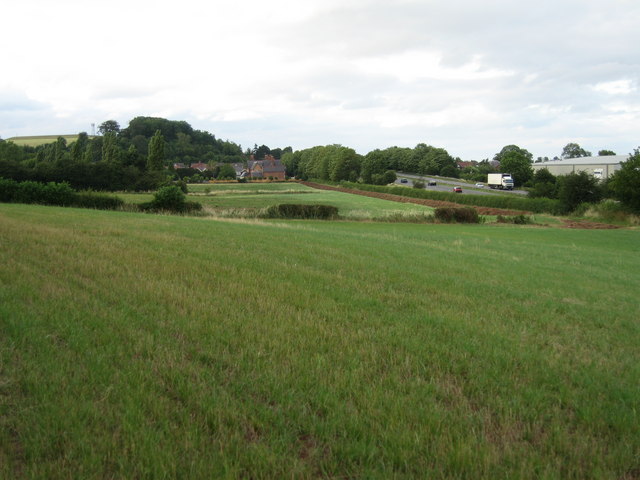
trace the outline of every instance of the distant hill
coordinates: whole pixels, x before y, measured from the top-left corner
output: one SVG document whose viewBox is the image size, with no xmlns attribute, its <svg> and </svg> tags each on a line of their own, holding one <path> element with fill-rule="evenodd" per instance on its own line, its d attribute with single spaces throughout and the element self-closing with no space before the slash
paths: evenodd
<svg viewBox="0 0 640 480">
<path fill-rule="evenodd" d="M 58 137 L 62 137 L 66 140 L 67 144 L 69 144 L 77 140 L 79 134 L 63 134 L 61 135 L 52 135 L 30 136 L 19 136 L 6 139 L 4 140 L 13 142 L 17 145 L 34 147 L 46 144 L 53 143 L 57 141 Z M 94 138 L 90 136 L 89 138 Z"/>
</svg>

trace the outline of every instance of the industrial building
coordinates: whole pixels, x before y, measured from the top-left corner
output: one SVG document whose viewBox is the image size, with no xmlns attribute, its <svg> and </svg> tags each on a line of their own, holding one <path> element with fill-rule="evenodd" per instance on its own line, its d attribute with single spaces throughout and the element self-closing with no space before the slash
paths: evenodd
<svg viewBox="0 0 640 480">
<path fill-rule="evenodd" d="M 556 176 L 569 174 L 573 172 L 577 173 L 581 171 L 584 171 L 600 179 L 605 179 L 611 176 L 613 173 L 621 168 L 620 163 L 628 160 L 629 155 L 614 155 L 612 156 L 603 156 L 585 157 L 555 160 L 532 164 L 534 172 L 544 168 L 548 169 L 550 173 Z"/>
</svg>

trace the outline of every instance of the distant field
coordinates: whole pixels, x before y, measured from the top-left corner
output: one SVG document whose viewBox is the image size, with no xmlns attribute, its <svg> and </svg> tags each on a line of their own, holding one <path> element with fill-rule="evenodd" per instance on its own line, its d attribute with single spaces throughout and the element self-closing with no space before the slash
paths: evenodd
<svg viewBox="0 0 640 480">
<path fill-rule="evenodd" d="M 15 137 L 6 139 L 7 141 L 11 141 L 17 145 L 34 147 L 50 143 L 55 143 L 59 137 L 63 137 L 67 142 L 69 144 L 77 140 L 78 136 L 77 134 L 72 134 L 70 135 L 56 135 L 34 136 L 27 136 Z"/>
<path fill-rule="evenodd" d="M 343 218 L 360 219 L 385 218 L 393 215 L 402 216 L 429 214 L 433 212 L 432 208 L 420 205 L 399 203 L 373 198 L 338 192 L 319 190 L 293 182 L 289 183 L 207 184 L 189 185 L 189 200 L 197 201 L 207 208 L 212 213 L 224 214 L 225 211 L 243 209 L 255 211 L 265 208 L 271 205 L 285 203 L 310 204 L 323 204 L 335 206 L 339 209 L 339 213 Z M 151 200 L 152 194 L 120 194 L 116 195 L 129 203 L 139 203 Z"/>
<path fill-rule="evenodd" d="M 640 230 L 589 231 L 534 227 L 391 224 L 354 222 L 219 221 L 210 219 L 0 204 L 0 478 L 335 478 L 634 479 L 640 470 L 640 331 L 637 287 L 640 283 Z"/>
</svg>

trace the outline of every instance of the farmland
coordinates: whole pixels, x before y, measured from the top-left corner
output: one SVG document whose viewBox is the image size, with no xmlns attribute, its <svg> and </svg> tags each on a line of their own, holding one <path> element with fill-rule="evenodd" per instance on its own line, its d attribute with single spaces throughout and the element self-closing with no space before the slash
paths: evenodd
<svg viewBox="0 0 640 480">
<path fill-rule="evenodd" d="M 213 184 L 191 185 L 189 199 L 201 203 L 205 208 L 206 213 L 217 216 L 254 216 L 264 208 L 281 203 L 312 204 L 323 204 L 337 207 L 342 218 L 357 220 L 396 218 L 413 218 L 433 213 L 433 209 L 427 206 L 386 201 L 380 199 L 363 197 L 347 193 L 319 190 L 297 183 L 289 183 Z M 130 203 L 139 203 L 148 201 L 153 197 L 149 194 L 118 194 L 119 197 Z"/>
<path fill-rule="evenodd" d="M 59 137 L 64 138 L 68 144 L 72 143 L 78 138 L 78 134 L 65 134 L 61 135 L 54 135 L 32 136 L 25 136 L 9 138 L 6 140 L 12 142 L 20 146 L 24 146 L 35 147 L 51 143 L 55 143 Z"/>
<path fill-rule="evenodd" d="M 636 478 L 640 467 L 639 309 L 640 233 L 633 229 L 597 231 L 487 225 L 419 225 L 402 223 L 224 220 L 2 204 L 0 212 L 0 478 L 411 478 Z M 220 198 L 236 195 L 249 208 L 251 194 L 228 193 Z"/>
</svg>

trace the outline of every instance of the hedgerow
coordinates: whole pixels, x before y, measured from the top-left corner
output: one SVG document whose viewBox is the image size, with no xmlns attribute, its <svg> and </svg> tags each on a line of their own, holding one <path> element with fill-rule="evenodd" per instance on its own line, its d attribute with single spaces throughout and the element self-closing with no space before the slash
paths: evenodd
<svg viewBox="0 0 640 480">
<path fill-rule="evenodd" d="M 439 207 L 435 209 L 434 217 L 437 221 L 445 223 L 450 223 L 454 222 L 459 223 L 480 223 L 480 217 L 476 209 L 469 207 L 464 207 L 460 208 L 454 207 Z"/>
<path fill-rule="evenodd" d="M 344 187 L 359 190 L 390 194 L 406 197 L 446 201 L 459 204 L 514 210 L 528 211 L 536 213 L 566 214 L 566 208 L 557 200 L 545 198 L 530 198 L 511 195 L 462 195 L 451 192 L 446 192 L 391 186 L 380 186 L 341 181 L 340 185 Z"/>
<path fill-rule="evenodd" d="M 124 205 L 123 199 L 93 192 L 77 192 L 67 183 L 57 183 L 53 182 L 43 183 L 32 181 L 19 182 L 9 179 L 0 178 L 0 202 L 7 203 L 19 203 L 88 208 L 114 210 Z"/>
<path fill-rule="evenodd" d="M 294 204 L 279 204 L 268 207 L 263 215 L 264 218 L 278 218 L 301 219 L 333 219 L 338 217 L 338 208 L 330 205 L 316 205 Z"/>
</svg>

